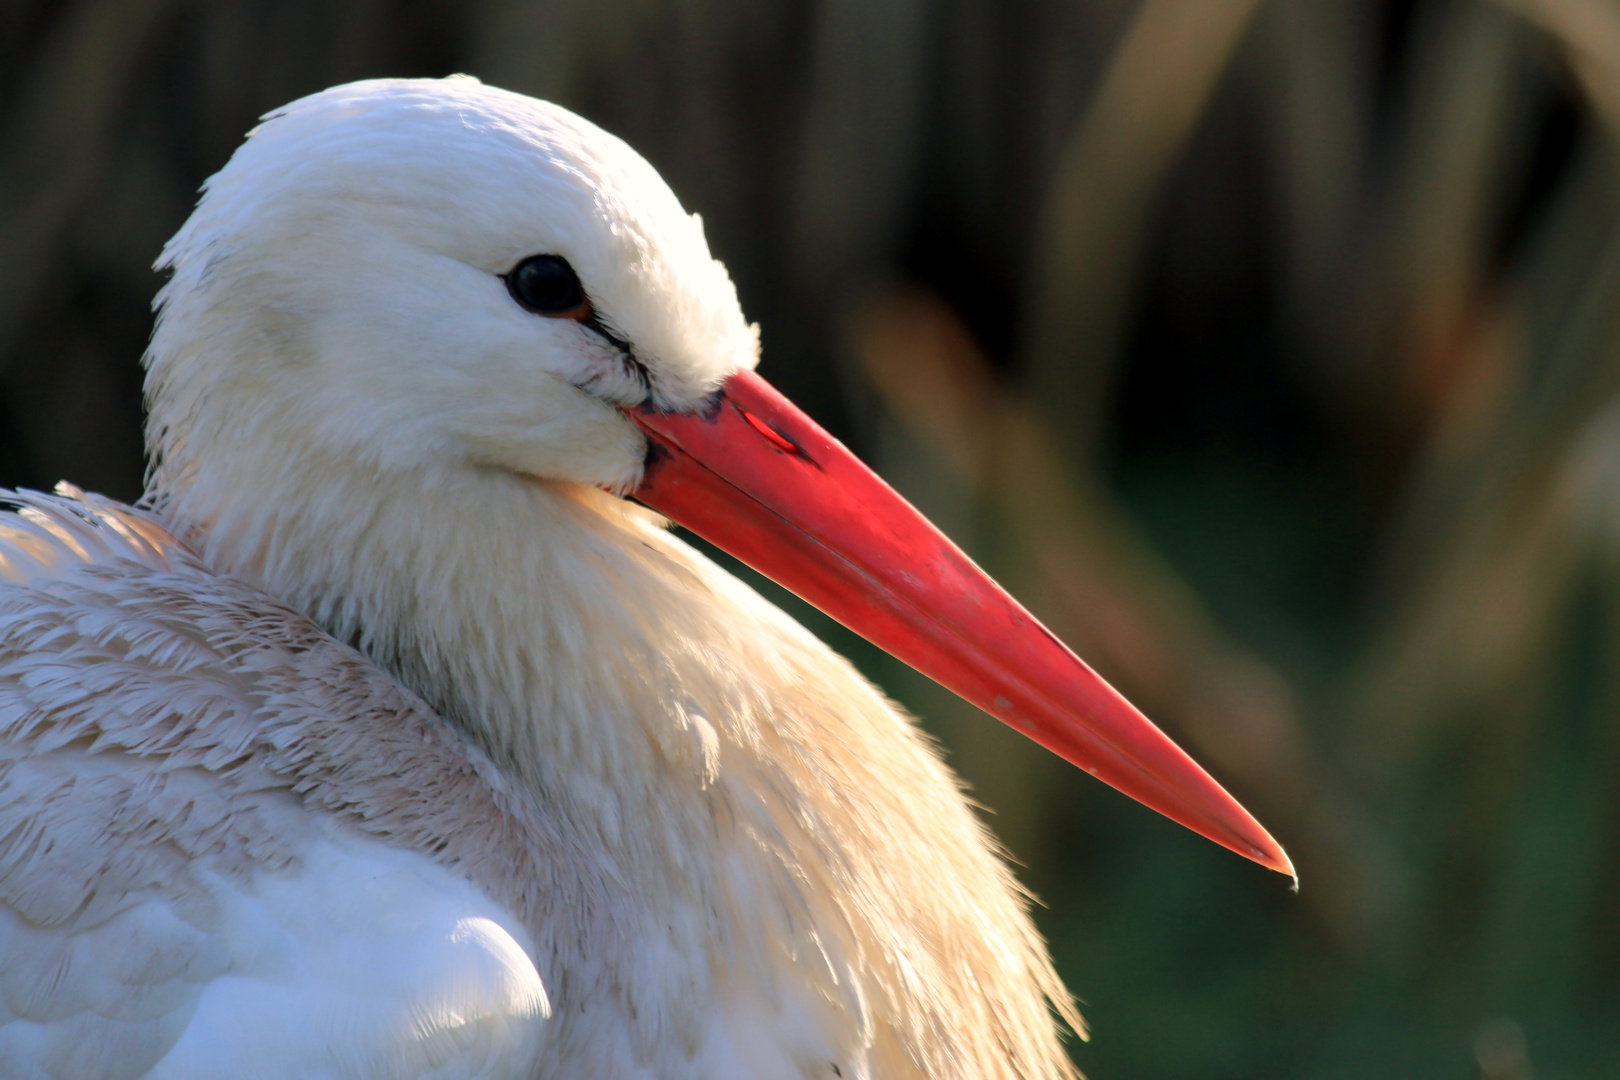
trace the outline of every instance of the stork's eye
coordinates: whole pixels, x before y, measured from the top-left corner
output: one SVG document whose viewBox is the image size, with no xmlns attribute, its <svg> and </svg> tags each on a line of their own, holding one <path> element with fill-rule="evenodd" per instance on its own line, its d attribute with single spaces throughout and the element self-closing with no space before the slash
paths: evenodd
<svg viewBox="0 0 1620 1080">
<path fill-rule="evenodd" d="M 525 309 L 547 317 L 585 320 L 591 316 L 591 307 L 576 273 L 565 259 L 556 255 L 544 254 L 526 258 L 504 277 L 511 295 Z"/>
</svg>

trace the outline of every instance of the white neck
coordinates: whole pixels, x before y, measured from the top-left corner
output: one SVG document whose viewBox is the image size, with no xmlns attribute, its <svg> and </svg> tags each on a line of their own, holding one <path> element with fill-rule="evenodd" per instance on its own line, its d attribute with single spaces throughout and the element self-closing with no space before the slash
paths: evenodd
<svg viewBox="0 0 1620 1080">
<path fill-rule="evenodd" d="M 300 458 L 218 461 L 177 491 L 156 482 L 150 500 L 218 571 L 247 580 L 309 616 L 389 669 L 486 750 L 505 770 L 542 787 L 582 776 L 621 787 L 657 773 L 697 790 L 713 780 L 719 744 L 712 724 L 698 713 L 732 709 L 729 689 L 705 684 L 706 663 L 683 663 L 701 642 L 713 649 L 716 637 L 747 639 L 748 632 L 725 624 L 744 614 L 714 592 L 720 575 L 638 507 L 593 489 L 531 480 L 500 471 L 464 469 L 380 476 L 350 464 Z"/>
</svg>

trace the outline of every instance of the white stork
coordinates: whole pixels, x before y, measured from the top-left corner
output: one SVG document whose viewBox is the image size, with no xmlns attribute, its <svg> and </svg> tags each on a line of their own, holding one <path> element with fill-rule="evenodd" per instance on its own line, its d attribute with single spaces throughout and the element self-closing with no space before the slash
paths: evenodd
<svg viewBox="0 0 1620 1080">
<path fill-rule="evenodd" d="M 1291 873 L 1282 850 L 1231 798 L 870 472 L 754 374 L 758 340 L 701 231 L 650 166 L 619 140 L 554 105 L 458 79 L 357 82 L 273 112 L 214 178 L 159 264 L 172 271 L 147 359 L 151 482 L 140 509 L 76 491 L 19 495 L 0 523 L 0 1075 L 11 1080 L 786 1080 L 1052 1080 L 1073 1075 L 1058 1028 L 1079 1023 L 1008 871 L 936 754 L 906 716 L 810 634 L 678 539 L 626 494 L 727 548 L 921 670 L 1115 786 L 1262 864 Z"/>
</svg>

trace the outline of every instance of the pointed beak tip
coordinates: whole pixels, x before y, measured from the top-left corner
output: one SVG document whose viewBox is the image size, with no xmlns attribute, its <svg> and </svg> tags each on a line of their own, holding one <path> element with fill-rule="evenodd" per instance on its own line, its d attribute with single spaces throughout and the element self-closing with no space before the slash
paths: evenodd
<svg viewBox="0 0 1620 1080">
<path fill-rule="evenodd" d="M 1300 879 L 1298 873 L 1287 854 L 1279 846 L 1278 851 L 1280 859 L 1278 864 L 1273 864 L 1272 868 L 1290 878 L 1291 882 L 1290 891 L 1297 894 L 1300 888 Z"/>
<path fill-rule="evenodd" d="M 1261 866 L 1290 878 L 1291 882 L 1291 891 L 1297 892 L 1299 888 L 1299 875 L 1286 851 L 1270 835 L 1264 828 L 1260 827 L 1261 840 L 1258 844 L 1254 842 L 1245 843 L 1246 850 L 1234 848 L 1238 854 L 1242 854 Z"/>
</svg>

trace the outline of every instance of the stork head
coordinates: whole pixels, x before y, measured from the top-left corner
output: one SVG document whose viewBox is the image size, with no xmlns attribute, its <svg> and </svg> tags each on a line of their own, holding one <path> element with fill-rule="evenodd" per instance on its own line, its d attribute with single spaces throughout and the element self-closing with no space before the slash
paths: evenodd
<svg viewBox="0 0 1620 1080">
<path fill-rule="evenodd" d="M 196 212 L 164 250 L 160 265 L 172 270 L 148 362 L 152 450 L 159 461 L 283 444 L 384 470 L 493 468 L 628 491 L 639 479 L 645 444 L 622 407 L 691 408 L 736 371 L 757 363 L 757 330 L 745 321 L 725 269 L 711 257 L 699 218 L 687 214 L 654 169 L 622 141 L 558 106 L 457 77 L 445 80 L 377 80 L 341 86 L 303 99 L 269 115 L 207 186 Z"/>
<path fill-rule="evenodd" d="M 887 650 L 1108 783 L 1249 858 L 1291 873 L 1282 849 L 1220 786 L 852 455 L 753 373 L 758 345 L 724 269 L 710 255 L 701 227 L 647 163 L 617 139 L 555 105 L 458 79 L 367 81 L 324 91 L 269 115 L 215 178 L 160 262 L 171 270 L 147 363 L 154 498 L 186 518 L 199 489 L 238 506 L 266 500 L 258 484 L 287 471 L 276 490 L 319 501 L 337 474 L 358 474 L 410 491 L 512 478 L 591 485 L 634 496 L 767 574 Z"/>
</svg>

